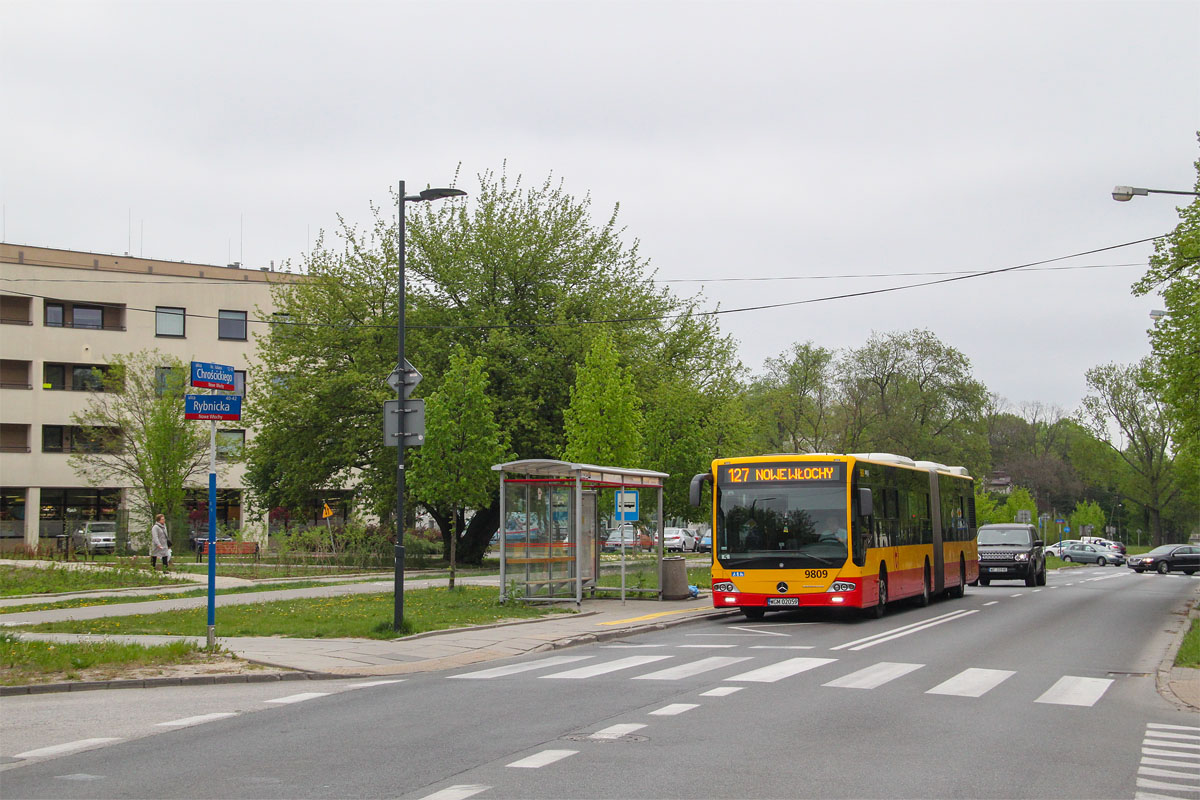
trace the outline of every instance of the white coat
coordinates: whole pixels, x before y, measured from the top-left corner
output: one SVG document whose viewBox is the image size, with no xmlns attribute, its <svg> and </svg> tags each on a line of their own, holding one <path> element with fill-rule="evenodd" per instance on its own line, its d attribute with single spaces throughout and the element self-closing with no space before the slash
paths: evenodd
<svg viewBox="0 0 1200 800">
<path fill-rule="evenodd" d="M 150 556 L 157 557 L 167 558 L 169 553 L 169 540 L 167 530 L 165 523 L 160 523 L 156 522 L 151 529 L 151 545 Z"/>
</svg>

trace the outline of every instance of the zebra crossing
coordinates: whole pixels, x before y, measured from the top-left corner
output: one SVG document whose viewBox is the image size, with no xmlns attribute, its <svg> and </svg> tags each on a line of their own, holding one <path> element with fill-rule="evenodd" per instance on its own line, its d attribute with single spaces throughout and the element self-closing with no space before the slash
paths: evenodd
<svg viewBox="0 0 1200 800">
<path fill-rule="evenodd" d="M 1143 737 L 1140 760 L 1137 773 L 1135 800 L 1175 800 L 1200 796 L 1200 727 L 1155 723 L 1148 723 Z"/>
<path fill-rule="evenodd" d="M 882 661 L 844 673 L 840 672 L 841 659 L 830 657 L 795 656 L 762 664 L 762 656 L 709 656 L 698 658 L 658 653 L 651 655 L 633 655 L 610 659 L 594 655 L 552 656 L 534 661 L 489 668 L 446 676 L 447 680 L 484 681 L 526 674 L 541 680 L 585 680 L 608 675 L 640 681 L 683 681 L 701 676 L 727 684 L 705 693 L 709 696 L 721 696 L 732 693 L 748 684 L 768 684 L 782 681 L 811 672 L 825 678 L 817 682 L 821 688 L 875 690 L 907 676 L 919 676 L 927 664 Z M 1113 683 L 1113 679 L 1068 675 L 1062 675 L 1031 701 L 1045 705 L 1091 707 L 1101 700 Z M 924 694 L 971 698 L 981 698 L 1001 686 L 1016 673 L 1010 670 L 970 667 L 928 688 Z"/>
</svg>

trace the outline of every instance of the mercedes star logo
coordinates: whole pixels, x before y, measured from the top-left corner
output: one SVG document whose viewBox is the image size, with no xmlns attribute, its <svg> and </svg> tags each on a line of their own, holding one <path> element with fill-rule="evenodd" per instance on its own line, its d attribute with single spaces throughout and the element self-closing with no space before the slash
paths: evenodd
<svg viewBox="0 0 1200 800">
<path fill-rule="evenodd" d="M 788 583 L 780 581 L 777 585 L 777 591 L 781 594 L 785 594 L 788 590 Z"/>
</svg>

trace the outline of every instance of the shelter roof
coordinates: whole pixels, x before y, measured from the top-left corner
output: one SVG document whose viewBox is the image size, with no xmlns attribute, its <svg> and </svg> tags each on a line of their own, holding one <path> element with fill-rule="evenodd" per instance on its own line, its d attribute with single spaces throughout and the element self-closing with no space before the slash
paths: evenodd
<svg viewBox="0 0 1200 800">
<path fill-rule="evenodd" d="M 636 486 L 662 486 L 669 474 L 650 470 L 586 464 L 547 459 L 526 459 L 493 465 L 492 470 L 501 472 L 552 478 L 574 478 L 578 476 L 585 481 Z"/>
</svg>

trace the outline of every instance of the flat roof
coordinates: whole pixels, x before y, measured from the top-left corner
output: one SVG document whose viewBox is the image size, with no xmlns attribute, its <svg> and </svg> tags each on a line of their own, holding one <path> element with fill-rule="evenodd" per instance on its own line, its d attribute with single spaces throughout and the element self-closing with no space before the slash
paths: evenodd
<svg viewBox="0 0 1200 800">
<path fill-rule="evenodd" d="M 669 475 L 665 473 L 642 469 L 595 465 L 547 459 L 524 459 L 491 466 L 493 471 L 554 478 L 573 478 L 577 476 L 586 481 L 661 487 Z"/>
</svg>

